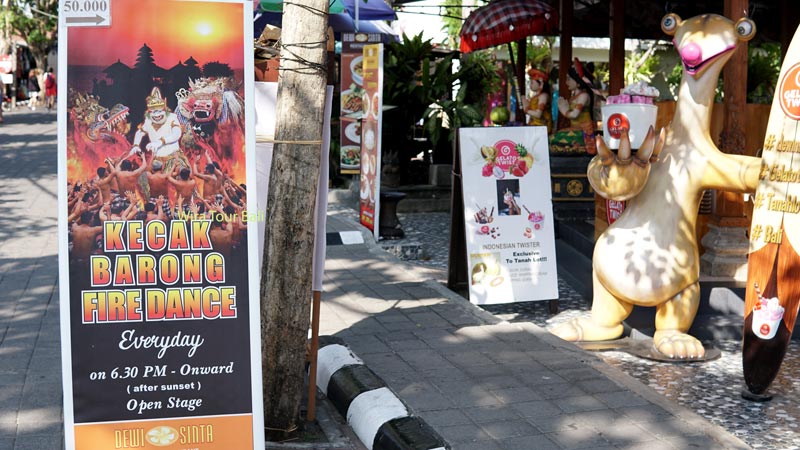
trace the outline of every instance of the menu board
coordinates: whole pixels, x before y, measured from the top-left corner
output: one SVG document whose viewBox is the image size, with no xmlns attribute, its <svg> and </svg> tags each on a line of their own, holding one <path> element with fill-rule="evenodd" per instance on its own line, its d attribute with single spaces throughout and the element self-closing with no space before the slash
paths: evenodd
<svg viewBox="0 0 800 450">
<path fill-rule="evenodd" d="M 261 385 L 257 227 L 264 226 L 264 216 L 247 212 L 256 211 L 255 182 L 254 149 L 252 4 L 247 0 L 192 1 L 174 0 L 107 0 L 88 2 L 61 1 L 59 35 L 59 137 L 59 269 L 65 437 L 66 449 L 96 449 L 158 447 L 206 450 L 264 448 Z M 97 23 L 80 21 L 86 5 L 103 7 Z"/>
<path fill-rule="evenodd" d="M 361 162 L 361 135 L 362 103 L 364 91 L 363 60 L 363 47 L 369 44 L 381 42 L 381 35 L 376 33 L 342 33 L 342 49 L 340 66 L 341 70 L 340 78 L 341 82 L 340 97 L 340 173 L 345 174 L 359 174 Z"/>
<path fill-rule="evenodd" d="M 380 206 L 380 197 L 381 138 L 383 90 L 383 44 L 373 44 L 363 47 L 363 71 L 364 87 L 362 103 L 363 118 L 361 122 L 361 151 L 360 192 L 360 223 L 372 231 L 377 241 L 379 233 L 378 221 Z"/>
<path fill-rule="evenodd" d="M 558 299 L 558 290 L 547 131 L 545 127 L 491 127 L 487 128 L 463 128 L 459 130 L 468 260 L 470 301 L 477 304 L 489 304 Z"/>
</svg>

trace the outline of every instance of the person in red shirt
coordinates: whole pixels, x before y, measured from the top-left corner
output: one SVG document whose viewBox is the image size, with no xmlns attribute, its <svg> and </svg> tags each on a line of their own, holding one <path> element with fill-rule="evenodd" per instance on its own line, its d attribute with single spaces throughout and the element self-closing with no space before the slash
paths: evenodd
<svg viewBox="0 0 800 450">
<path fill-rule="evenodd" d="M 57 89 L 57 84 L 56 79 L 52 67 L 47 69 L 45 76 L 45 104 L 48 110 L 50 110 L 56 107 Z"/>
</svg>

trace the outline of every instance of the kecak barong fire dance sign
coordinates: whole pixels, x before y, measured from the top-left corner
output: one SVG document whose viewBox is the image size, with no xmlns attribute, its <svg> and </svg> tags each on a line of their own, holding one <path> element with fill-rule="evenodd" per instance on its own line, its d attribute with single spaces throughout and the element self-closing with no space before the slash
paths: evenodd
<svg viewBox="0 0 800 450">
<path fill-rule="evenodd" d="M 257 227 L 265 227 L 263 214 L 257 212 L 255 194 L 246 187 L 255 186 L 253 157 L 245 149 L 254 147 L 252 35 L 252 3 L 246 0 L 107 0 L 88 2 L 61 1 L 59 69 L 62 96 L 59 106 L 59 239 L 65 439 L 67 449 L 170 447 L 208 450 L 264 448 L 260 374 Z M 101 20 L 85 24 L 80 18 L 88 13 L 75 5 L 99 6 Z"/>
</svg>

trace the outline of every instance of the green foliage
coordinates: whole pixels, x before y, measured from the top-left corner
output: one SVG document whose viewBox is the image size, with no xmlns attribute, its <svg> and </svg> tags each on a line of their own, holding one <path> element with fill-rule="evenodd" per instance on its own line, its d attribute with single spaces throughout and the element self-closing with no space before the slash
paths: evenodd
<svg viewBox="0 0 800 450">
<path fill-rule="evenodd" d="M 396 126 L 403 127 L 402 133 L 408 132 L 415 122 L 419 120 L 427 107 L 434 99 L 440 97 L 451 83 L 448 74 L 452 57 L 449 57 L 435 65 L 432 75 L 430 70 L 433 57 L 433 47 L 430 40 L 423 40 L 421 34 L 410 38 L 404 34 L 401 42 L 390 43 L 386 48 L 384 67 L 386 104 L 395 105 L 402 105 L 401 111 L 396 112 L 401 117 Z"/>
<path fill-rule="evenodd" d="M 460 82 L 462 87 L 459 94 L 462 103 L 479 106 L 487 93 L 498 85 L 499 81 L 492 62 L 488 55 L 478 52 L 467 56 L 462 60 L 460 69 L 454 73 L 453 68 L 453 54 L 435 59 L 431 40 L 423 40 L 421 34 L 413 37 L 404 34 L 401 42 L 388 44 L 385 60 L 385 82 L 386 104 L 401 106 L 396 113 L 400 118 L 393 123 L 406 135 L 410 133 L 415 123 L 428 116 L 425 112 L 431 104 L 449 101 L 454 86 Z M 471 86 L 470 91 L 462 88 L 467 85 Z"/>
<path fill-rule="evenodd" d="M 8 9 L 0 12 L 0 30 L 3 36 L 16 34 L 20 36 L 26 41 L 40 68 L 44 69 L 47 54 L 57 41 L 57 33 L 58 23 L 56 17 L 58 13 L 58 0 L 10 0 Z"/>
<path fill-rule="evenodd" d="M 462 16 L 462 0 L 443 0 L 442 5 L 444 8 L 445 14 L 442 18 L 442 30 L 446 32 L 448 36 L 448 44 L 453 48 L 458 40 L 463 22 L 463 20 L 457 18 Z"/>
<path fill-rule="evenodd" d="M 606 85 L 610 82 L 610 72 L 609 63 L 605 62 L 595 64 L 594 78 L 599 82 Z"/>
<path fill-rule="evenodd" d="M 435 148 L 443 137 L 443 127 L 450 129 L 447 139 L 452 141 L 456 127 L 476 125 L 482 118 L 480 111 L 486 100 L 487 93 L 497 89 L 501 81 L 498 75 L 493 61 L 487 52 L 474 52 L 463 57 L 458 70 L 453 71 L 453 54 L 435 59 L 431 40 L 423 40 L 421 35 L 410 37 L 404 35 L 402 41 L 388 45 L 385 60 L 385 82 L 386 104 L 398 105 L 392 129 L 404 135 L 399 140 L 408 139 L 418 121 L 423 120 L 423 128 Z M 398 142 L 398 139 L 385 139 L 384 143 Z M 459 91 L 453 100 L 452 93 L 457 86 Z"/>
<path fill-rule="evenodd" d="M 683 73 L 683 69 L 682 65 L 679 60 L 666 77 L 667 82 L 670 88 L 670 90 L 673 96 L 677 96 L 677 92 Z"/>
<path fill-rule="evenodd" d="M 526 60 L 528 65 L 542 70 L 547 71 L 552 63 L 552 48 L 555 38 L 556 37 L 544 37 L 541 44 L 538 45 L 529 40 L 526 47 Z"/>
<path fill-rule="evenodd" d="M 632 52 L 627 54 L 625 58 L 625 84 L 628 85 L 641 81 L 650 82 L 657 70 L 660 63 L 660 57 L 654 53 L 657 49 L 655 42 L 650 44 L 643 52 Z"/>
<path fill-rule="evenodd" d="M 471 88 L 465 95 L 464 102 L 480 109 L 485 105 L 487 94 L 498 90 L 501 84 L 501 77 L 498 75 L 494 60 L 489 52 L 479 51 L 463 55 L 461 61 L 461 65 L 457 77 L 462 84 L 468 84 Z"/>
<path fill-rule="evenodd" d="M 465 104 L 465 99 L 469 90 L 467 83 L 462 83 L 455 100 L 445 99 L 437 101 L 425 111 L 425 119 L 424 128 L 435 149 L 443 137 L 443 130 L 448 129 L 447 136 L 448 142 L 452 142 L 455 138 L 456 130 L 461 127 L 473 126 L 479 124 L 483 116 L 478 109 L 471 105 Z"/>
<path fill-rule="evenodd" d="M 750 46 L 748 54 L 747 95 L 748 102 L 753 103 L 770 103 L 774 94 L 780 71 L 780 65 L 782 60 L 779 43 L 764 43 L 759 46 Z"/>
</svg>

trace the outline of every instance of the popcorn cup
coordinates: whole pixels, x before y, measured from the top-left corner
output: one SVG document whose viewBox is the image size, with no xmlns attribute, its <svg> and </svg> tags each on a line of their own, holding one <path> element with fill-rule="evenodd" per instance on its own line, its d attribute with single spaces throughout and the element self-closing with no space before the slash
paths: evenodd
<svg viewBox="0 0 800 450">
<path fill-rule="evenodd" d="M 604 139 L 609 148 L 614 149 L 619 149 L 619 140 L 622 134 L 623 129 L 627 129 L 632 148 L 637 149 L 641 146 L 644 139 L 650 126 L 655 126 L 658 109 L 656 105 L 640 104 L 632 104 L 607 104 L 601 107 L 603 119 L 603 131 Z"/>
</svg>

